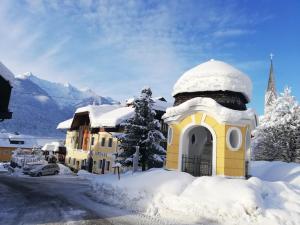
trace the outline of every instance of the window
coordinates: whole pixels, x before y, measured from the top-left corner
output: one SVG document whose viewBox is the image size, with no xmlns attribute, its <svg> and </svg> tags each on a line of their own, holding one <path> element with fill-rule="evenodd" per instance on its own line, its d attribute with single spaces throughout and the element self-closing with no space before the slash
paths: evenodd
<svg viewBox="0 0 300 225">
<path fill-rule="evenodd" d="M 105 146 L 105 138 L 102 138 L 101 141 L 101 146 Z"/>
<path fill-rule="evenodd" d="M 109 138 L 108 147 L 112 147 L 112 145 L 113 139 L 111 138 Z"/>
<path fill-rule="evenodd" d="M 71 157 L 69 157 L 68 164 L 71 164 Z"/>
<path fill-rule="evenodd" d="M 168 144 L 170 145 L 172 143 L 173 135 L 173 130 L 170 126 L 168 129 Z"/>
<path fill-rule="evenodd" d="M 94 139 L 96 138 L 92 137 L 91 140 L 91 144 L 93 147 L 94 143 Z"/>
<path fill-rule="evenodd" d="M 12 144 L 23 145 L 25 142 L 21 140 L 13 140 L 9 139 L 10 144 Z"/>
<path fill-rule="evenodd" d="M 106 170 L 109 171 L 110 167 L 110 161 L 107 161 L 106 166 Z"/>
<path fill-rule="evenodd" d="M 230 150 L 234 151 L 238 151 L 240 149 L 242 142 L 242 134 L 240 129 L 235 127 L 232 127 L 228 129 L 226 137 L 227 146 L 228 146 Z"/>
<path fill-rule="evenodd" d="M 93 166 L 96 166 L 97 164 L 97 162 L 95 161 L 93 161 Z"/>
<path fill-rule="evenodd" d="M 76 161 L 75 157 L 73 160 L 73 165 L 75 165 Z"/>
<path fill-rule="evenodd" d="M 102 160 L 99 160 L 99 169 L 103 168 L 102 167 Z"/>
</svg>

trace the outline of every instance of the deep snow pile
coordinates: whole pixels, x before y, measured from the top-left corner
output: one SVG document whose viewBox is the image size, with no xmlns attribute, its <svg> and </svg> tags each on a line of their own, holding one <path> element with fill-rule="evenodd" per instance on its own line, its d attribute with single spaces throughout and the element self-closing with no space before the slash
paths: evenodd
<svg viewBox="0 0 300 225">
<path fill-rule="evenodd" d="M 104 175 L 102 176 L 85 173 L 83 177 L 89 179 L 92 184 L 95 195 L 100 201 L 135 211 L 139 211 L 152 216 L 159 216 L 173 223 L 186 224 L 204 223 L 217 224 L 300 224 L 300 183 L 298 179 L 300 175 L 299 164 L 292 164 L 281 163 L 279 171 L 284 170 L 288 176 L 283 176 L 284 173 L 279 173 L 273 170 L 276 166 L 272 169 L 268 171 L 269 163 L 254 162 L 251 166 L 253 174 L 257 174 L 259 177 L 253 177 L 247 180 L 235 179 L 228 179 L 220 177 L 193 177 L 186 173 L 157 169 L 146 172 L 132 174 L 130 173 L 122 174 L 120 182 L 115 175 Z M 266 180 L 278 180 L 277 182 L 264 181 L 266 176 Z M 259 174 L 259 170 L 264 172 Z"/>
<path fill-rule="evenodd" d="M 249 173 L 253 176 L 257 177 L 266 181 L 281 181 L 286 182 L 290 184 L 298 186 L 300 189 L 300 164 L 296 163 L 288 163 L 277 161 L 270 162 L 268 161 L 252 161 L 249 168 L 250 169 Z"/>
<path fill-rule="evenodd" d="M 58 165 L 60 169 L 59 174 L 62 175 L 73 175 L 74 173 L 70 170 L 71 169 L 66 166 L 62 164 L 58 163 Z"/>
</svg>

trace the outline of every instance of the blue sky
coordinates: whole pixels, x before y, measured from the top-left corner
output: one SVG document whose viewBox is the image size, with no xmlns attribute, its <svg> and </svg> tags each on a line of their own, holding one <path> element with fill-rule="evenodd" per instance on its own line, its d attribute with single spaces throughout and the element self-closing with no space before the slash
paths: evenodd
<svg viewBox="0 0 300 225">
<path fill-rule="evenodd" d="M 110 96 L 118 100 L 122 100 L 137 94 L 143 86 L 150 86 L 155 96 L 164 96 L 171 101 L 172 87 L 184 71 L 212 58 L 225 61 L 240 69 L 251 77 L 253 82 L 253 97 L 251 105 L 260 115 L 263 111 L 264 92 L 267 84 L 269 65 L 269 54 L 273 52 L 277 89 L 281 91 L 285 85 L 292 86 L 293 93 L 299 99 L 300 68 L 299 64 L 300 54 L 300 1 L 267 0 L 239 1 L 164 0 L 150 1 L 94 1 L 90 0 L 72 1 L 0 0 L 0 60 L 16 74 L 30 71 L 42 78 L 59 82 L 68 82 L 82 88 L 91 88 L 101 95 Z"/>
</svg>

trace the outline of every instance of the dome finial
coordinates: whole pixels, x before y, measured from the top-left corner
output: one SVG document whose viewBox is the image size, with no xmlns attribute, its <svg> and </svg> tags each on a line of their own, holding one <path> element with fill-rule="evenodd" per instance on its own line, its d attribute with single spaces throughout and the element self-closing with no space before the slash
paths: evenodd
<svg viewBox="0 0 300 225">
<path fill-rule="evenodd" d="M 214 59 L 210 59 L 210 61 L 216 61 Z"/>
</svg>

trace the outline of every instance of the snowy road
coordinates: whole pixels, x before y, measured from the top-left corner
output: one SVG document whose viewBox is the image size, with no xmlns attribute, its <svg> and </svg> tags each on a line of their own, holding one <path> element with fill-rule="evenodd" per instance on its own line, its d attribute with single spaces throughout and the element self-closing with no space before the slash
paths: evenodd
<svg viewBox="0 0 300 225">
<path fill-rule="evenodd" d="M 50 176 L 37 178 L 25 177 L 16 177 L 0 174 L 0 224 L 77 224 L 158 224 L 162 224 L 155 219 L 147 217 L 111 207 L 94 201 L 89 195 L 90 189 L 86 181 L 74 176 Z"/>
</svg>

